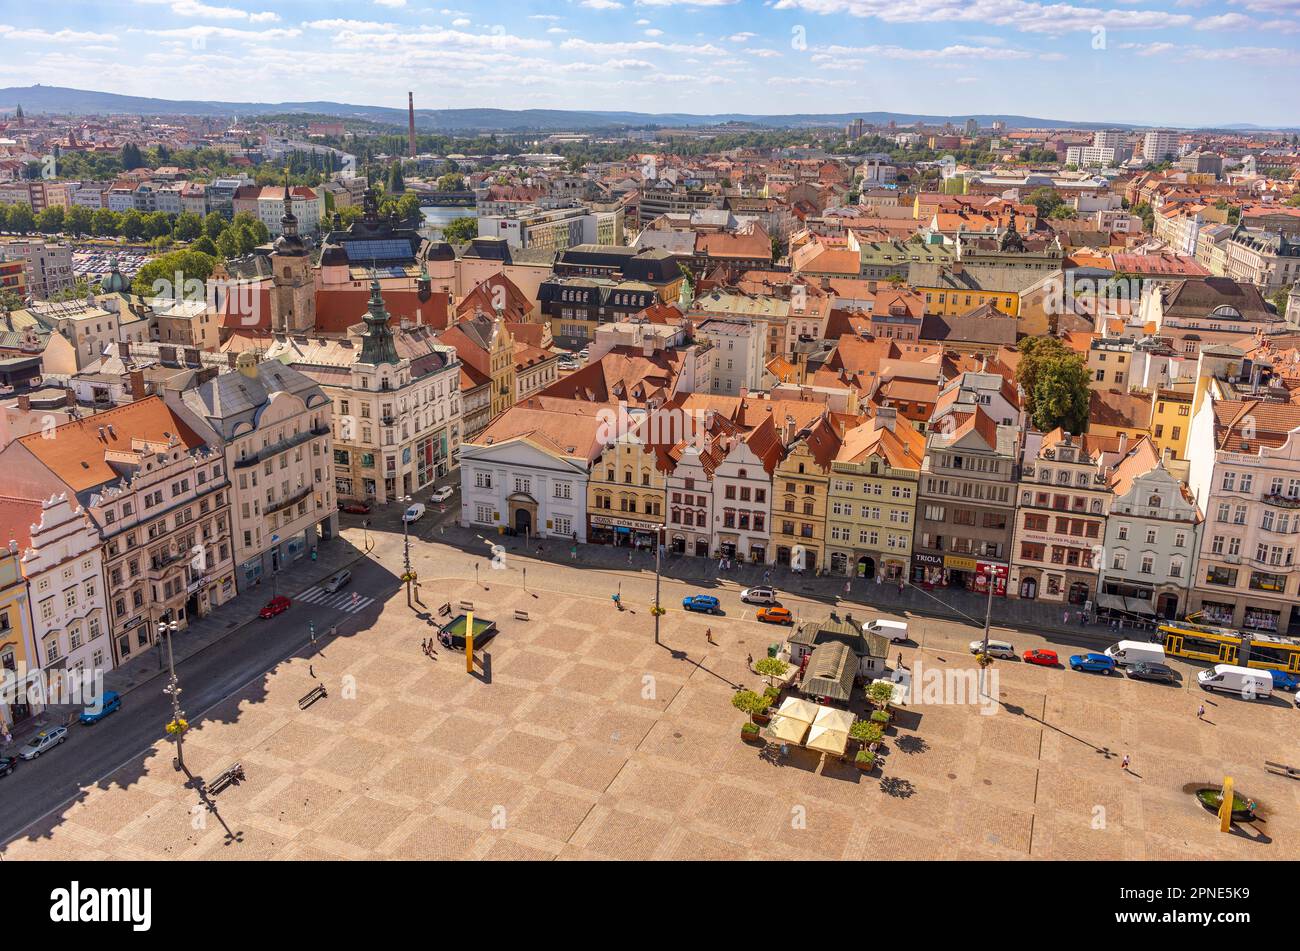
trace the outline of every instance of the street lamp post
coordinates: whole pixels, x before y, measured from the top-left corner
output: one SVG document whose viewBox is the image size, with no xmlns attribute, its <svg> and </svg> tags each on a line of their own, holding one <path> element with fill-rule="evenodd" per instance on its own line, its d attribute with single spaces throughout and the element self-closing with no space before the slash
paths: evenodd
<svg viewBox="0 0 1300 951">
<path fill-rule="evenodd" d="M 986 604 L 986 616 L 984 621 L 982 650 L 981 657 L 987 659 L 991 625 L 991 612 L 993 600 L 993 593 L 995 582 L 995 574 L 991 571 L 987 577 L 987 586 L 988 590 Z M 982 663 L 980 672 L 981 686 L 981 697 L 985 692 L 985 681 L 987 669 Z"/>
<path fill-rule="evenodd" d="M 656 531 L 655 538 L 656 545 L 655 558 L 655 589 L 654 612 L 654 636 L 656 645 L 660 645 L 660 618 L 662 611 L 660 600 L 661 590 L 661 556 L 667 529 L 663 526 L 659 526 Z"/>
<path fill-rule="evenodd" d="M 172 709 L 172 722 L 170 726 L 176 741 L 177 752 L 174 768 L 178 771 L 183 771 L 190 776 L 183 759 L 183 736 L 186 726 L 184 722 L 184 712 L 180 707 L 179 697 L 182 691 L 175 671 L 172 637 L 180 627 L 176 622 L 159 620 L 158 625 L 159 639 L 166 638 L 169 675 L 169 683 L 163 690 L 171 697 Z"/>
<path fill-rule="evenodd" d="M 408 607 L 413 607 L 412 598 L 412 571 L 410 558 L 409 535 L 409 523 L 404 512 L 402 519 L 404 538 L 404 578 L 406 589 Z M 412 498 L 408 495 L 397 500 L 408 506 Z"/>
</svg>

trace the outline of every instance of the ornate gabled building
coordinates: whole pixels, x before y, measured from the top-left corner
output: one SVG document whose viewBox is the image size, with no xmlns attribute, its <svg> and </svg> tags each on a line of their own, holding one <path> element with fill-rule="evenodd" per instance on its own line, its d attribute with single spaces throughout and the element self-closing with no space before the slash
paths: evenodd
<svg viewBox="0 0 1300 951">
<path fill-rule="evenodd" d="M 334 484 L 338 498 L 387 502 L 429 486 L 438 477 L 446 474 L 463 435 L 460 378 L 463 367 L 453 347 L 446 346 L 430 326 L 413 326 L 404 320 L 394 331 L 377 281 L 372 281 L 370 303 L 363 321 L 351 328 L 343 340 L 291 335 L 276 340 L 266 357 L 286 363 L 320 385 L 333 405 L 334 442 L 333 459 Z"/>
</svg>

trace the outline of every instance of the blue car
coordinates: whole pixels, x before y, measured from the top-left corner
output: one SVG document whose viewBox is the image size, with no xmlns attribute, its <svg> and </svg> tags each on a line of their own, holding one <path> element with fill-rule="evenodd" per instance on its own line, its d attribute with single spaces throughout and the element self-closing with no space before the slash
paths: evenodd
<svg viewBox="0 0 1300 951">
<path fill-rule="evenodd" d="M 711 614 L 719 614 L 720 603 L 718 598 L 707 595 L 698 594 L 683 598 L 683 606 L 685 610 Z"/>
<path fill-rule="evenodd" d="M 1274 689 L 1281 691 L 1296 692 L 1300 686 L 1300 677 L 1283 671 L 1271 670 L 1269 672 L 1272 679 Z"/>
<path fill-rule="evenodd" d="M 1098 672 L 1108 676 L 1116 669 L 1116 662 L 1110 657 L 1104 654 L 1096 653 L 1071 656 L 1069 662 L 1071 669 L 1086 672 Z"/>
<path fill-rule="evenodd" d="M 120 696 L 116 692 L 106 691 L 100 699 L 98 704 L 86 707 L 80 715 L 79 722 L 84 725 L 91 725 L 98 722 L 112 713 L 117 712 L 121 706 Z"/>
</svg>

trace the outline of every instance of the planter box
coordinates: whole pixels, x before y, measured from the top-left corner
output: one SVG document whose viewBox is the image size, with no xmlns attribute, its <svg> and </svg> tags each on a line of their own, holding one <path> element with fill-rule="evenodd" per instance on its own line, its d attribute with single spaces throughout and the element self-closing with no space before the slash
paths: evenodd
<svg viewBox="0 0 1300 951">
<path fill-rule="evenodd" d="M 763 713 L 763 714 L 756 713 L 751 715 L 751 720 L 754 724 L 762 726 L 770 723 L 771 717 L 767 714 Z"/>
</svg>

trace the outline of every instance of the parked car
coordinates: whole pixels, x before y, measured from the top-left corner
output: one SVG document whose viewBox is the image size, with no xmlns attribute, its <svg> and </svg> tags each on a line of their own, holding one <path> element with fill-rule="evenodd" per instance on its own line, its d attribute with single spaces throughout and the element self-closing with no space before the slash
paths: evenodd
<svg viewBox="0 0 1300 951">
<path fill-rule="evenodd" d="M 1056 667 L 1059 663 L 1059 659 L 1058 655 L 1055 651 L 1046 649 L 1031 649 L 1025 651 L 1022 656 L 1025 663 L 1048 667 Z"/>
<path fill-rule="evenodd" d="M 431 496 L 431 501 L 438 503 L 444 502 L 454 494 L 454 489 L 450 486 L 444 486 L 437 489 Z"/>
<path fill-rule="evenodd" d="M 121 708 L 121 699 L 118 693 L 110 691 L 106 691 L 95 706 L 86 706 L 79 718 L 79 722 L 84 725 L 91 725 L 98 722 Z"/>
<path fill-rule="evenodd" d="M 1273 689 L 1282 691 L 1295 692 L 1300 688 L 1300 678 L 1293 674 L 1281 671 L 1273 670 L 1268 672 L 1273 682 Z"/>
<path fill-rule="evenodd" d="M 990 656 L 1011 659 L 1015 659 L 1017 655 L 1013 645 L 1009 642 L 992 639 L 988 641 L 987 651 Z M 969 642 L 970 653 L 978 655 L 984 648 L 984 643 L 982 639 Z"/>
<path fill-rule="evenodd" d="M 351 582 L 352 578 L 350 571 L 344 570 L 329 578 L 323 585 L 324 592 L 331 594 L 336 593 Z"/>
<path fill-rule="evenodd" d="M 0 777 L 7 776 L 12 773 L 17 761 L 15 757 L 0 756 Z"/>
<path fill-rule="evenodd" d="M 1138 662 L 1131 665 L 1128 669 L 1128 676 L 1132 679 L 1144 680 L 1161 683 L 1168 683 L 1173 684 L 1178 682 L 1179 677 L 1176 671 L 1167 665 L 1153 662 Z"/>
<path fill-rule="evenodd" d="M 267 603 L 259 613 L 259 618 L 266 619 L 272 618 L 287 611 L 291 605 L 291 600 L 284 596 L 277 596 Z"/>
<path fill-rule="evenodd" d="M 402 522 L 411 523 L 419 521 L 424 515 L 426 511 L 426 506 L 422 503 L 414 503 L 407 509 L 402 518 Z"/>
<path fill-rule="evenodd" d="M 793 616 L 790 610 L 781 606 L 770 606 L 761 608 L 757 613 L 757 620 L 767 623 L 793 625 Z"/>
<path fill-rule="evenodd" d="M 909 628 L 906 622 L 883 619 L 876 619 L 863 624 L 863 633 L 873 633 L 884 637 L 892 643 L 900 643 L 909 641 Z"/>
<path fill-rule="evenodd" d="M 1087 672 L 1096 672 L 1109 676 L 1117 667 L 1114 659 L 1102 653 L 1089 653 L 1080 655 L 1072 655 L 1069 662 L 1072 670 Z"/>
<path fill-rule="evenodd" d="M 351 502 L 342 505 L 342 511 L 347 514 L 364 515 L 370 514 L 371 510 L 371 506 L 367 503 L 363 502 Z"/>
<path fill-rule="evenodd" d="M 43 753 L 63 743 L 67 738 L 67 727 L 55 727 L 48 730 L 40 732 L 19 750 L 19 756 L 24 760 L 33 760 Z"/>
<path fill-rule="evenodd" d="M 740 600 L 746 603 L 764 605 L 773 605 L 777 604 L 777 596 L 775 591 L 769 587 L 755 587 L 744 589 L 740 595 Z"/>
<path fill-rule="evenodd" d="M 685 597 L 682 602 L 685 610 L 713 614 L 720 613 L 720 603 L 718 598 L 708 595 L 698 594 Z"/>
</svg>

